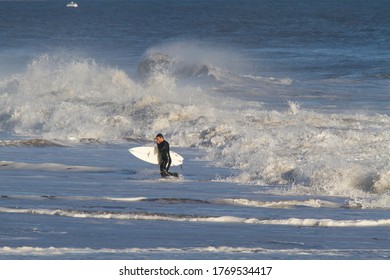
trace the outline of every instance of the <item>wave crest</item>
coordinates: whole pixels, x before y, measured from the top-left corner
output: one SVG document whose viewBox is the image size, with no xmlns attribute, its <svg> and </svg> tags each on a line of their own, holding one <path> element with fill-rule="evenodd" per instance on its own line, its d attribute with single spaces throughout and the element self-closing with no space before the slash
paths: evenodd
<svg viewBox="0 0 390 280">
<path fill-rule="evenodd" d="M 267 82 L 244 74 L 239 67 L 233 68 L 235 59 L 231 52 L 222 52 L 217 56 L 217 51 L 202 47 L 197 52 L 195 47 L 187 49 L 181 44 L 172 44 L 149 50 L 140 65 L 140 71 L 145 74 L 151 74 L 145 81 L 140 81 L 131 78 L 123 71 L 100 65 L 92 60 L 44 55 L 32 61 L 25 72 L 0 82 L 0 130 L 23 135 L 31 135 L 35 139 L 49 139 L 42 145 L 73 140 L 93 139 L 98 143 L 103 140 L 130 139 L 152 140 L 156 132 L 163 132 L 174 146 L 192 147 L 206 150 L 206 158 L 214 165 L 235 169 L 237 176 L 225 179 L 242 184 L 273 185 L 288 185 L 290 193 L 303 194 L 325 194 L 355 197 L 370 194 L 386 194 L 390 188 L 388 171 L 390 166 L 387 154 L 390 140 L 390 118 L 386 115 L 370 115 L 356 112 L 324 113 L 307 110 L 297 102 L 287 102 L 282 110 L 265 110 L 262 101 L 264 87 L 250 88 L 257 91 L 257 101 L 240 96 L 244 88 L 236 86 L 245 78 L 264 86 Z M 197 79 L 200 75 L 223 84 L 216 87 L 200 82 L 195 84 L 183 82 L 179 75 Z M 21 145 L 40 145 L 33 141 L 17 143 Z M 275 81 L 287 87 L 287 82 Z M 0 145 L 13 145 L 3 141 Z"/>
<path fill-rule="evenodd" d="M 0 207 L 0 212 L 7 213 L 41 215 L 51 215 L 68 217 L 86 219 L 104 219 L 127 220 L 155 220 L 169 222 L 216 223 L 227 223 L 250 224 L 277 225 L 302 226 L 309 227 L 375 227 L 390 226 L 390 219 L 381 219 L 375 220 L 371 219 L 353 220 L 342 220 L 310 218 L 300 218 L 270 219 L 248 218 L 230 216 L 221 216 L 209 217 L 203 216 L 181 215 L 156 213 L 142 212 L 137 212 L 127 213 L 107 211 L 88 211 L 57 209 L 30 209 L 12 208 Z"/>
</svg>

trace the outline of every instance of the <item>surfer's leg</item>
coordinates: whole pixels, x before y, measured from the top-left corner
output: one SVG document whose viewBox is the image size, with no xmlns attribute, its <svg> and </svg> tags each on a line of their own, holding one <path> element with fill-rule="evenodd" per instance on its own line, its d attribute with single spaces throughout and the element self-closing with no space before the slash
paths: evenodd
<svg viewBox="0 0 390 280">
<path fill-rule="evenodd" d="M 166 168 L 167 162 L 166 160 L 162 160 L 161 164 L 160 165 L 160 173 L 162 178 L 166 177 L 168 175 L 167 172 Z"/>
<path fill-rule="evenodd" d="M 161 161 L 160 166 L 160 171 L 166 170 L 165 169 L 165 161 Z"/>
<path fill-rule="evenodd" d="M 166 163 L 165 169 L 168 173 L 169 167 L 170 169 L 171 163 L 172 161 L 170 156 L 168 156 Z"/>
</svg>

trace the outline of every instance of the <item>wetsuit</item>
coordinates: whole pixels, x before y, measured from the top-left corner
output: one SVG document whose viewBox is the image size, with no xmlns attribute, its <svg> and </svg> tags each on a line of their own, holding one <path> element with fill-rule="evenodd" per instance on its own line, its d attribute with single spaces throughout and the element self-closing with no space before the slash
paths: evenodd
<svg viewBox="0 0 390 280">
<path fill-rule="evenodd" d="M 169 143 L 165 140 L 158 144 L 157 145 L 161 157 L 160 170 L 161 176 L 165 177 L 165 176 L 169 174 L 168 171 L 170 167 L 171 163 L 171 159 L 169 149 Z"/>
</svg>

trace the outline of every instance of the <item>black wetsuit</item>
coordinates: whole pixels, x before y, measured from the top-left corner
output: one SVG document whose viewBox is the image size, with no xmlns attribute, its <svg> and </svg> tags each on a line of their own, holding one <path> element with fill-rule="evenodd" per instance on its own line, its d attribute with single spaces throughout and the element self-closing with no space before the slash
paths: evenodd
<svg viewBox="0 0 390 280">
<path fill-rule="evenodd" d="M 158 149 L 161 157 L 160 170 L 161 175 L 164 177 L 168 174 L 168 171 L 170 167 L 171 163 L 171 159 L 169 149 L 169 144 L 168 142 L 164 140 L 159 144 L 157 144 Z"/>
</svg>

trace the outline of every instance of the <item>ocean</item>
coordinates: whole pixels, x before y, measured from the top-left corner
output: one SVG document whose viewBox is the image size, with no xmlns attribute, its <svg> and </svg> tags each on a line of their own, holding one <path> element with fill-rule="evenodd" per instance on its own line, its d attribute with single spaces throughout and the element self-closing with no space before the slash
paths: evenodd
<svg viewBox="0 0 390 280">
<path fill-rule="evenodd" d="M 331 0 L 327 1 L 296 0 L 78 0 L 79 8 L 67 8 L 64 0 L 16 1 L 0 1 L 0 260 L 60 259 L 208 260 L 374 260 L 390 258 L 390 6 L 390 1 Z M 180 174 L 180 179 L 161 179 L 157 166 L 138 160 L 127 149 L 139 146 L 153 146 L 156 133 L 162 133 L 174 151 L 184 156 L 184 165 L 169 169 Z"/>
</svg>

